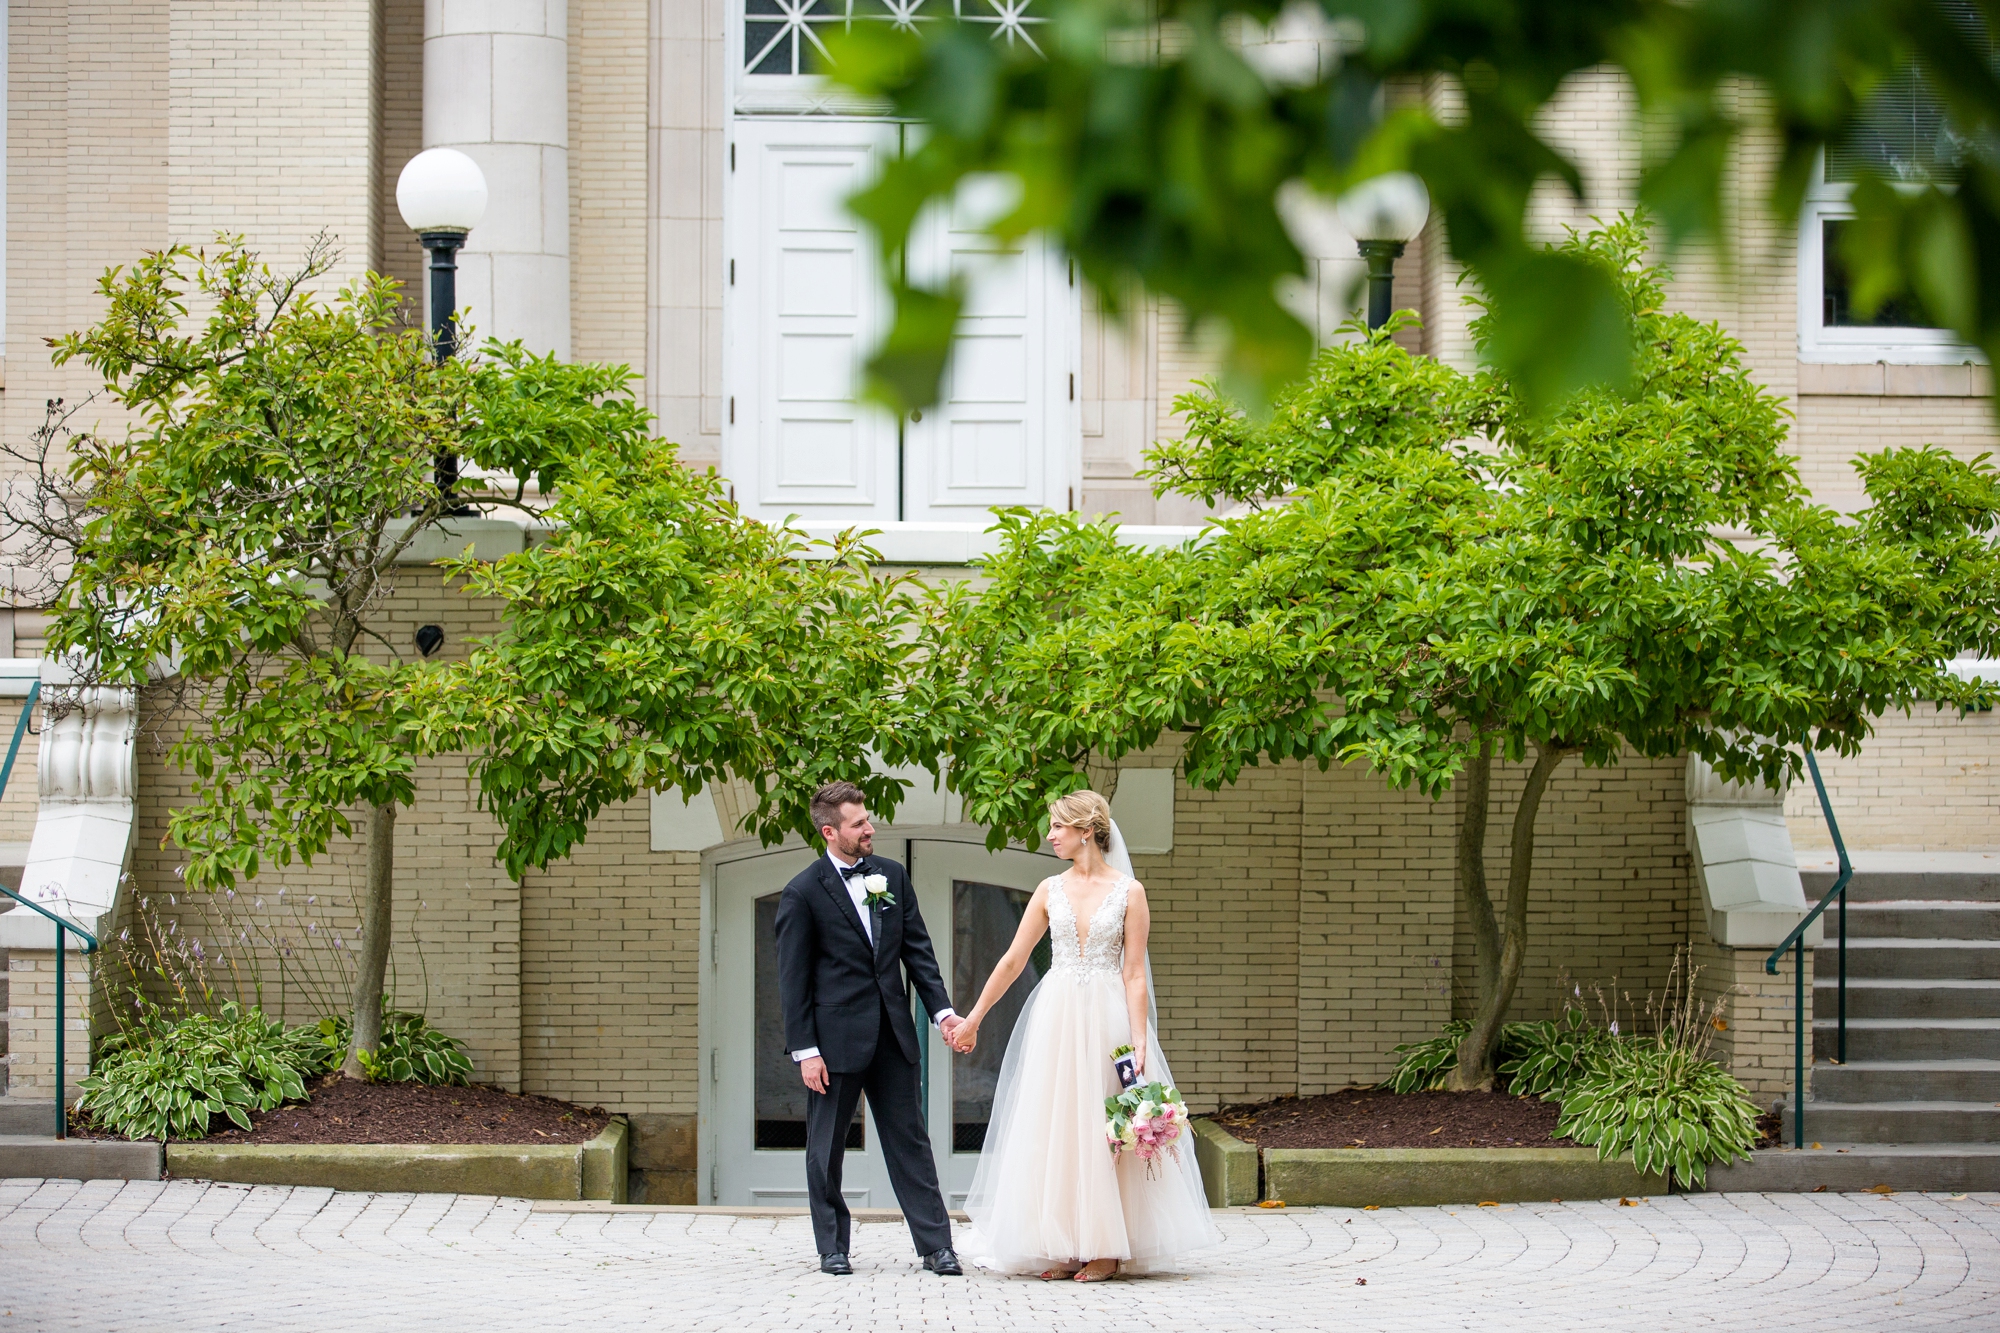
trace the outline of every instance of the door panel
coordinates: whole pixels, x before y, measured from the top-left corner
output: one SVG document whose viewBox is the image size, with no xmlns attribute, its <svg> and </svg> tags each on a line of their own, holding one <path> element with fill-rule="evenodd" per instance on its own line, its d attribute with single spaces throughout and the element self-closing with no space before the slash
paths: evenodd
<svg viewBox="0 0 2000 1333">
<path fill-rule="evenodd" d="M 763 518 L 895 519 L 897 502 L 898 426 L 891 414 L 856 401 L 862 359 L 880 337 L 886 321 L 886 294 L 875 259 L 874 240 L 845 210 L 844 199 L 870 182 L 897 143 L 897 126 L 877 121 L 742 118 L 732 122 L 732 162 L 726 193 L 730 282 L 725 288 L 725 390 L 733 417 L 724 426 L 724 468 L 746 513 Z"/>
</svg>

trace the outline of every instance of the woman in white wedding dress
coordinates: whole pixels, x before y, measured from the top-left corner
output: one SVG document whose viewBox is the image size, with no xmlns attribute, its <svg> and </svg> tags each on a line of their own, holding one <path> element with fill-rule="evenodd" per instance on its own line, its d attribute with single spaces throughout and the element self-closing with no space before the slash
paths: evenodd
<svg viewBox="0 0 2000 1333">
<path fill-rule="evenodd" d="M 1045 931 L 1051 934 L 1051 967 L 1020 1011 L 1001 1067 L 982 1154 L 966 1203 L 974 1233 L 960 1247 L 990 1269 L 1097 1281 L 1220 1242 L 1204 1193 L 1190 1131 L 1149 1167 L 1132 1152 L 1113 1157 L 1106 1139 L 1105 1099 L 1120 1091 L 1112 1052 L 1132 1045 L 1143 1080 L 1172 1084 L 1171 1072 L 1158 1046 L 1146 949 L 1151 915 L 1102 796 L 1086 791 L 1064 797 L 1052 804 L 1050 843 L 1072 867 L 1037 887 L 1012 943 L 952 1041 L 961 1052 L 973 1049 L 981 1022 L 1020 975 Z"/>
</svg>

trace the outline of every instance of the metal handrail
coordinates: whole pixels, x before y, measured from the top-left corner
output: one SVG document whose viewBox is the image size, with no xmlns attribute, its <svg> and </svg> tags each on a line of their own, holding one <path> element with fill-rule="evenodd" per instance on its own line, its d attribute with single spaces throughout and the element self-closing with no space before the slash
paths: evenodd
<svg viewBox="0 0 2000 1333">
<path fill-rule="evenodd" d="M 94 935 L 13 891 L 0 886 L 0 894 L 24 905 L 53 922 L 57 926 L 55 946 L 56 998 L 54 1056 L 55 1060 L 55 1138 L 66 1138 L 67 1121 L 65 1101 L 65 1039 L 66 1015 L 64 931 L 74 935 L 83 942 L 83 952 L 88 954 L 99 950 L 99 942 Z M 0 767 L 0 797 L 4 793 L 38 699 L 41 682 L 37 679 L 30 684 L 4 762 Z"/>
<path fill-rule="evenodd" d="M 1808 928 L 1824 913 L 1830 903 L 1838 897 L 1838 974 L 1837 1063 L 1846 1063 L 1847 891 L 1854 870 L 1843 841 L 1813 752 L 1808 748 L 1804 756 L 1814 784 L 1825 821 L 1837 854 L 1838 875 L 1833 885 L 1765 961 L 1765 972 L 1777 976 L 1779 960 L 1789 948 L 1794 954 L 1795 1006 L 1795 1147 L 1803 1148 L 1806 1142 L 1804 1125 L 1806 1024 L 1803 979 L 1803 937 Z"/>
<path fill-rule="evenodd" d="M 55 946 L 56 988 L 54 1060 L 55 1064 L 55 1138 L 66 1139 L 65 1064 L 65 950 L 63 937 L 65 930 L 82 941 L 84 954 L 95 952 L 101 947 L 96 937 L 88 931 L 52 913 L 15 892 L 0 885 L 0 893 L 30 908 L 53 922 L 57 926 Z"/>
</svg>

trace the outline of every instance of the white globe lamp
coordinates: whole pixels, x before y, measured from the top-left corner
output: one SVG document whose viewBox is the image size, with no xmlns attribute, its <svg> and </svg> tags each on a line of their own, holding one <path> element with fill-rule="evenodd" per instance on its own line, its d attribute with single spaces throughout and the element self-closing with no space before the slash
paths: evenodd
<svg viewBox="0 0 2000 1333">
<path fill-rule="evenodd" d="M 1339 215 L 1368 265 L 1368 328 L 1381 328 L 1391 314 L 1394 261 L 1422 230 L 1429 217 L 1430 199 L 1422 180 L 1410 172 L 1392 172 L 1369 179 L 1342 196 L 1337 205 Z"/>
</svg>

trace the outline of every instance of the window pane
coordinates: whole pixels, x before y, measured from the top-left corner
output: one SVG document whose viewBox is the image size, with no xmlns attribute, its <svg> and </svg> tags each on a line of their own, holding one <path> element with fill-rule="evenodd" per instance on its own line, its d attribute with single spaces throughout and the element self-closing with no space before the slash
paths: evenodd
<svg viewBox="0 0 2000 1333">
<path fill-rule="evenodd" d="M 983 1146 L 999 1070 L 1018 1015 L 1034 985 L 1048 971 L 1051 959 L 1049 938 L 1045 934 L 1020 977 L 982 1023 L 979 1046 L 969 1055 L 954 1055 L 952 1062 L 953 1151 L 978 1152 Z M 1033 893 L 1029 891 L 970 881 L 953 881 L 953 995 L 974 999 L 1012 940 Z"/>
<path fill-rule="evenodd" d="M 1971 148 L 1970 140 L 1949 121 L 1919 67 L 1912 63 L 1877 88 L 1867 101 L 1847 142 L 1828 148 L 1824 175 L 1829 182 L 1853 181 L 1865 169 L 1892 181 L 1922 183 L 1953 179 Z M 1937 0 L 1939 9 L 1963 31 L 1968 45 L 1992 63 L 1995 48 L 1975 0 Z"/>
<path fill-rule="evenodd" d="M 756 899 L 755 962 L 754 1148 L 803 1150 L 806 1146 L 806 1100 L 809 1094 L 784 1044 L 782 1009 L 779 1000 L 775 918 L 781 894 L 774 893 Z M 847 1148 L 864 1149 L 865 1104 L 858 1108 L 847 1132 Z"/>
<path fill-rule="evenodd" d="M 1822 326 L 1828 327 L 1937 328 L 1926 319 L 1907 295 L 1886 300 L 1869 316 L 1863 317 L 1853 308 L 1851 300 L 1851 278 L 1839 251 L 1849 223 L 1843 220 L 1822 221 L 1823 282 L 1822 287 Z"/>
</svg>

